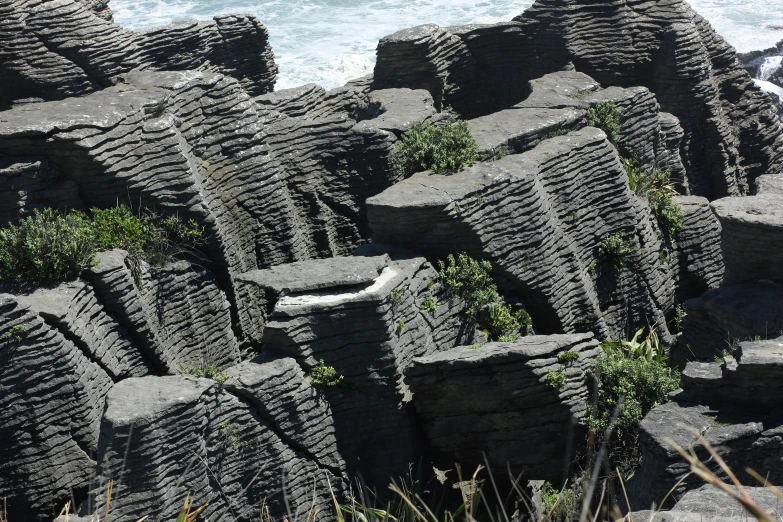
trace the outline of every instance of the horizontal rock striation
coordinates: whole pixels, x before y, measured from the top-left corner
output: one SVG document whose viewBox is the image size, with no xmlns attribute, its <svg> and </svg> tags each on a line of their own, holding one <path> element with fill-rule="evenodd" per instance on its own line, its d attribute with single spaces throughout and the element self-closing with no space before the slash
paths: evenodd
<svg viewBox="0 0 783 522">
<path fill-rule="evenodd" d="M 496 278 L 505 292 L 522 299 L 541 332 L 550 333 L 594 330 L 601 338 L 618 338 L 627 331 L 651 324 L 665 324 L 664 314 L 674 308 L 675 290 L 671 274 L 678 266 L 660 262 L 665 242 L 644 202 L 630 191 L 626 175 L 613 148 L 598 129 L 588 128 L 544 141 L 531 151 L 476 165 L 450 176 L 419 173 L 367 201 L 374 241 L 402 246 L 438 258 L 455 251 L 467 251 L 471 256 L 491 260 Z M 639 246 L 625 267 L 617 267 L 601 253 L 601 240 L 616 232 Z M 693 274 L 706 286 L 717 284 L 712 269 Z M 715 252 L 705 247 L 705 265 Z M 700 257 L 702 252 L 690 245 L 691 256 Z"/>
<path fill-rule="evenodd" d="M 0 55 L 0 70 L 4 73 L 0 82 L 0 109 L 27 101 L 60 99 L 70 96 L 87 94 L 122 81 L 117 76 L 137 68 L 157 70 L 196 70 L 225 74 L 237 79 L 247 92 L 254 95 L 261 95 L 273 89 L 277 71 L 266 28 L 254 17 L 249 15 L 226 15 L 217 17 L 211 22 L 184 22 L 140 32 L 126 30 L 113 23 L 106 1 L 57 0 L 42 3 L 31 0 L 6 0 L 0 7 L 3 23 L 0 27 L 0 42 L 4 42 Z"/>
<path fill-rule="evenodd" d="M 286 502 L 302 511 L 310 506 L 323 512 L 331 502 L 327 480 L 338 493 L 345 489 L 339 478 L 322 469 L 307 455 L 290 446 L 250 403 L 228 394 L 211 380 L 171 376 L 124 380 L 109 393 L 102 422 L 94 503 L 96 513 L 104 510 L 103 490 L 110 479 L 114 481 L 114 499 L 110 510 L 116 519 L 137 519 L 143 516 L 170 518 L 176 516 L 185 497 L 192 492 L 196 506 L 212 499 L 203 516 L 213 519 L 255 520 L 268 508 L 273 513 L 286 513 Z"/>
<path fill-rule="evenodd" d="M 577 1 L 540 0 L 510 23 L 449 28 L 426 25 L 396 33 L 380 40 L 374 78 L 375 88 L 404 87 L 429 89 L 437 103 L 454 108 L 459 114 L 470 118 L 506 109 L 523 100 L 530 93 L 526 82 L 552 72 L 577 69 L 606 86 L 645 86 L 655 93 L 663 110 L 679 118 L 683 131 L 681 150 L 692 194 L 712 198 L 746 193 L 757 176 L 782 168 L 781 124 L 769 99 L 753 82 L 730 47 L 685 2 L 647 3 L 616 1 L 604 2 L 597 6 Z"/>
<path fill-rule="evenodd" d="M 524 337 L 512 343 L 491 343 L 470 347 L 466 346 L 415 359 L 406 372 L 405 381 L 411 389 L 417 413 L 421 420 L 436 466 L 448 469 L 456 462 L 467 472 L 485 464 L 484 452 L 492 469 L 504 470 L 509 466 L 514 476 L 523 472 L 526 479 L 560 481 L 574 455 L 568 454 L 574 442 L 582 439 L 577 423 L 586 413 L 589 385 L 585 379 L 601 350 L 591 334 Z M 564 376 L 562 387 L 547 383 L 547 376 L 563 372 Z M 578 354 L 575 360 L 562 364 L 558 359 L 567 353 Z"/>
</svg>

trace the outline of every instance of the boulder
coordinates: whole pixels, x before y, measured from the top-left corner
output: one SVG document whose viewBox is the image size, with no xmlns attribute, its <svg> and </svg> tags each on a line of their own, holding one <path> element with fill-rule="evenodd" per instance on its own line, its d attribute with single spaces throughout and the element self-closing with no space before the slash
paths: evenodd
<svg viewBox="0 0 783 522">
<path fill-rule="evenodd" d="M 451 469 L 456 462 L 467 472 L 488 464 L 497 475 L 505 476 L 508 465 L 514 477 L 521 473 L 528 480 L 560 481 L 568 468 L 583 434 L 577 423 L 585 416 L 590 385 L 586 378 L 601 350 L 591 334 L 522 337 L 515 342 L 465 346 L 414 359 L 405 372 L 405 381 L 410 387 L 416 409 L 438 468 Z M 563 383 L 555 383 L 547 380 L 562 374 Z M 563 361 L 565 354 L 574 360 Z"/>
</svg>

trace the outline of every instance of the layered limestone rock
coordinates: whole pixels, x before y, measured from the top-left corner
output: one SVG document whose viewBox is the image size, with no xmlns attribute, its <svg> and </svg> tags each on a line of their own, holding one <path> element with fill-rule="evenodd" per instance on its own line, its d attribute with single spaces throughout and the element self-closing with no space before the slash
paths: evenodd
<svg viewBox="0 0 783 522">
<path fill-rule="evenodd" d="M 726 283 L 735 283 L 766 279 L 777 281 L 783 280 L 783 204 L 783 196 L 775 194 L 762 194 L 754 197 L 740 198 L 725 198 L 712 203 L 712 207 L 722 224 L 722 245 L 726 267 Z"/>
<path fill-rule="evenodd" d="M 198 70 L 226 74 L 237 79 L 249 94 L 259 95 L 269 92 L 273 89 L 277 71 L 266 28 L 254 17 L 249 15 L 223 15 L 210 22 L 183 22 L 141 32 L 128 31 L 113 23 L 105 1 L 56 0 L 42 3 L 35 0 L 5 0 L 0 6 L 0 43 L 0 109 L 29 101 L 49 100 L 87 94 L 122 81 L 117 76 L 137 68 L 157 70 Z"/>
<path fill-rule="evenodd" d="M 462 347 L 415 359 L 406 372 L 405 382 L 410 386 L 417 414 L 421 420 L 436 466 L 449 470 L 457 461 L 466 472 L 487 464 L 504 475 L 508 465 L 514 476 L 522 472 L 527 479 L 559 481 L 573 458 L 573 440 L 582 440 L 577 423 L 585 416 L 590 386 L 586 378 L 601 350 L 591 334 L 524 337 L 512 343 L 494 343 Z M 562 375 L 562 383 L 555 383 L 551 375 Z"/>
<path fill-rule="evenodd" d="M 672 199 L 682 209 L 684 229 L 676 233 L 673 256 L 677 258 L 670 261 L 678 267 L 676 271 L 677 300 L 682 303 L 707 291 L 721 286 L 724 280 L 724 271 L 723 252 L 721 248 L 721 224 L 711 209 L 709 203 L 705 198 L 693 196 L 677 196 Z"/>
<path fill-rule="evenodd" d="M 83 497 L 94 473 L 99 429 L 105 398 L 114 383 L 106 368 L 59 329 L 48 324 L 38 311 L 32 310 L 13 295 L 3 294 L 0 298 L 0 369 L 0 492 L 6 497 L 7 517 L 21 520 L 48 519 L 74 496 Z"/>
<path fill-rule="evenodd" d="M 431 92 L 438 105 L 449 106 L 465 117 L 474 117 L 504 110 L 523 100 L 529 93 L 528 81 L 554 71 L 575 70 L 586 73 L 605 86 L 645 86 L 655 93 L 663 110 L 679 118 L 683 131 L 682 154 L 692 194 L 711 198 L 747 193 L 756 177 L 783 167 L 781 124 L 769 99 L 753 82 L 730 47 L 685 2 L 651 3 L 604 2 L 597 6 L 574 1 L 540 0 L 512 22 L 447 28 L 427 25 L 399 32 L 380 40 L 374 78 L 375 88 L 399 87 L 424 88 Z"/>
<path fill-rule="evenodd" d="M 327 481 L 339 495 L 345 487 L 340 479 L 321 467 L 320 463 L 278 432 L 279 428 L 270 424 L 251 402 L 227 393 L 213 381 L 191 377 L 169 376 L 125 380 L 114 387 L 107 397 L 101 428 L 96 481 L 99 485 L 93 493 L 94 512 L 103 513 L 104 490 L 109 480 L 114 481 L 114 500 L 111 505 L 112 516 L 119 520 L 135 520 L 145 516 L 168 518 L 175 517 L 187 495 L 192 494 L 197 507 L 211 499 L 203 517 L 218 520 L 229 517 L 241 520 L 255 520 L 265 512 L 286 513 L 286 502 L 300 513 L 311 508 L 324 512 L 332 502 Z M 88 515 L 85 507 L 81 514 Z"/>
<path fill-rule="evenodd" d="M 323 388 L 323 393 L 333 420 L 337 447 L 345 459 L 350 477 L 360 475 L 370 482 L 381 481 L 405 472 L 406 463 L 415 461 L 422 449 L 414 418 L 411 414 L 407 387 L 402 381 L 403 372 L 414 357 L 427 355 L 473 341 L 474 325 L 461 314 L 464 304 L 449 294 L 437 280 L 437 274 L 425 259 L 399 252 L 389 255 L 375 255 L 374 249 L 367 249 L 368 257 L 338 258 L 300 262 L 248 273 L 241 277 L 243 292 L 256 298 L 254 322 L 264 324 L 262 342 L 264 352 L 290 357 L 310 372 L 322 363 L 333 368 L 344 378 L 344 386 Z"/>
<path fill-rule="evenodd" d="M 759 483 L 743 470 L 749 466 L 774 484 L 783 481 L 780 464 L 783 451 L 783 411 L 778 404 L 783 374 L 783 339 L 741 342 L 733 355 L 726 355 L 712 363 L 688 362 L 682 376 L 682 390 L 674 394 L 674 402 L 656 408 L 642 421 L 641 432 L 643 464 L 628 483 L 632 506 L 636 509 L 643 509 L 660 500 L 676 485 L 673 503 L 685 492 L 699 486 L 702 481 L 689 475 L 689 467 L 672 445 L 672 441 L 687 450 L 693 448 L 705 463 L 708 455 L 695 435 L 699 432 L 719 453 L 743 484 L 753 486 Z M 709 464 L 719 476 L 723 475 L 713 460 Z"/>
<path fill-rule="evenodd" d="M 489 260 L 502 290 L 524 302 L 536 325 L 543 333 L 594 331 L 602 338 L 616 338 L 647 324 L 665 325 L 664 314 L 674 308 L 675 288 L 672 275 L 679 267 L 666 261 L 667 246 L 645 202 L 630 191 L 627 177 L 614 150 L 600 130 L 588 128 L 545 140 L 530 151 L 479 164 L 451 175 L 417 174 L 368 201 L 368 213 L 374 241 L 402 246 L 438 259 L 453 251 L 466 251 L 470 256 Z M 692 236 L 683 251 L 694 269 L 687 273 L 689 287 L 709 287 L 718 283 L 720 271 L 712 247 L 695 247 Z M 639 247 L 622 268 L 614 265 L 601 251 L 602 239 L 618 233 Z"/>
<path fill-rule="evenodd" d="M 730 496 L 711 485 L 705 485 L 697 489 L 686 492 L 670 511 L 657 511 L 645 510 L 631 513 L 625 520 L 629 522 L 731 522 L 746 517 L 747 513 L 742 505 Z M 768 487 L 757 487 L 744 487 L 745 491 L 759 507 L 769 513 L 780 513 L 783 509 L 783 501 L 774 494 Z M 732 490 L 737 491 L 736 487 L 730 486 Z"/>
</svg>

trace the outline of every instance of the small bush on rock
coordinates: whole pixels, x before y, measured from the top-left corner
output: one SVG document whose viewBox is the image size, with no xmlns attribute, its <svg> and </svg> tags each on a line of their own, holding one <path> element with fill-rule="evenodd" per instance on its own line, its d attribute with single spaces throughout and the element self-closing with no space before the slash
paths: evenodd
<svg viewBox="0 0 783 522">
<path fill-rule="evenodd" d="M 616 233 L 604 238 L 601 244 L 601 250 L 605 257 L 617 267 L 623 267 L 627 261 L 629 256 L 636 252 L 638 249 L 634 240 L 625 240 L 620 233 Z"/>
<path fill-rule="evenodd" d="M 545 510 L 546 520 L 553 522 L 567 522 L 578 519 L 581 506 L 579 499 L 579 495 L 571 488 L 566 488 L 560 491 L 555 488 L 547 481 L 543 486 L 541 491 L 541 495 Z"/>
<path fill-rule="evenodd" d="M 681 208 L 672 198 L 678 194 L 670 179 L 671 173 L 655 168 L 646 171 L 640 168 L 636 160 L 623 160 L 623 164 L 629 179 L 629 185 L 634 192 L 641 197 L 647 198 L 651 209 L 661 229 L 672 235 L 685 228 L 684 221 L 684 214 Z"/>
<path fill-rule="evenodd" d="M 472 135 L 466 122 L 461 121 L 451 125 L 441 125 L 419 124 L 412 126 L 402 137 L 395 147 L 392 157 L 392 161 L 397 170 L 406 175 L 410 175 L 414 173 L 429 170 L 435 173 L 452 173 L 464 166 L 471 166 L 478 158 L 478 147 Z"/>
<path fill-rule="evenodd" d="M 187 367 L 180 365 L 180 372 L 183 374 L 210 379 L 222 385 L 228 380 L 229 376 L 224 372 L 215 364 L 206 364 L 199 366 L 193 366 Z"/>
<path fill-rule="evenodd" d="M 322 386 L 327 387 L 343 385 L 344 376 L 338 374 L 334 367 L 325 365 L 324 360 L 320 360 L 318 366 L 313 369 L 311 373 L 311 384 L 315 386 Z"/>
<path fill-rule="evenodd" d="M 603 435 L 619 402 L 623 398 L 618 420 L 607 444 L 615 465 L 620 467 L 621 472 L 626 473 L 635 469 L 642 463 L 639 445 L 639 430 L 641 421 L 654 407 L 668 402 L 668 394 L 679 387 L 679 374 L 666 365 L 666 358 L 658 351 L 660 344 L 652 331 L 644 341 L 638 342 L 638 334 L 632 341 L 603 343 L 602 347 L 604 351 L 599 357 L 591 375 L 599 382 L 598 395 L 588 407 L 587 423 L 596 433 L 599 438 Z"/>
<path fill-rule="evenodd" d="M 501 302 L 490 305 L 489 310 L 489 322 L 488 329 L 490 336 L 494 339 L 499 339 L 503 337 L 519 337 L 520 330 L 524 327 L 526 333 L 532 322 L 530 316 L 525 310 L 515 311 L 505 302 Z"/>
<path fill-rule="evenodd" d="M 604 102 L 600 102 L 590 107 L 587 112 L 586 119 L 588 125 L 599 128 L 604 132 L 611 143 L 616 144 L 622 128 L 621 123 L 622 113 L 612 100 Z"/>
<path fill-rule="evenodd" d="M 446 259 L 446 263 L 439 261 L 439 273 L 441 280 L 450 291 L 461 298 L 466 302 L 466 313 L 474 315 L 487 305 L 495 301 L 497 296 L 497 288 L 490 274 L 492 266 L 488 261 L 477 261 L 463 252 L 455 256 L 450 254 Z"/>
</svg>

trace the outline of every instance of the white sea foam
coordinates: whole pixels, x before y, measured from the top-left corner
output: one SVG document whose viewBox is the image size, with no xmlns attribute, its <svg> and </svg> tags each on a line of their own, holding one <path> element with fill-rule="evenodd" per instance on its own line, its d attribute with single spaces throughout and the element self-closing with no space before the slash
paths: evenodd
<svg viewBox="0 0 783 522">
<path fill-rule="evenodd" d="M 473 23 L 493 23 L 511 19 L 532 4 L 532 0 L 110 0 L 117 23 L 130 28 L 150 27 L 185 19 L 209 20 L 217 14 L 238 13 L 254 13 L 270 30 L 272 44 L 280 70 L 277 88 L 281 89 L 312 82 L 331 88 L 372 72 L 378 39 L 401 29 L 427 23 L 445 26 Z M 770 47 L 783 38 L 783 0 L 690 0 L 694 9 L 711 22 L 718 32 L 741 52 Z"/>
</svg>

